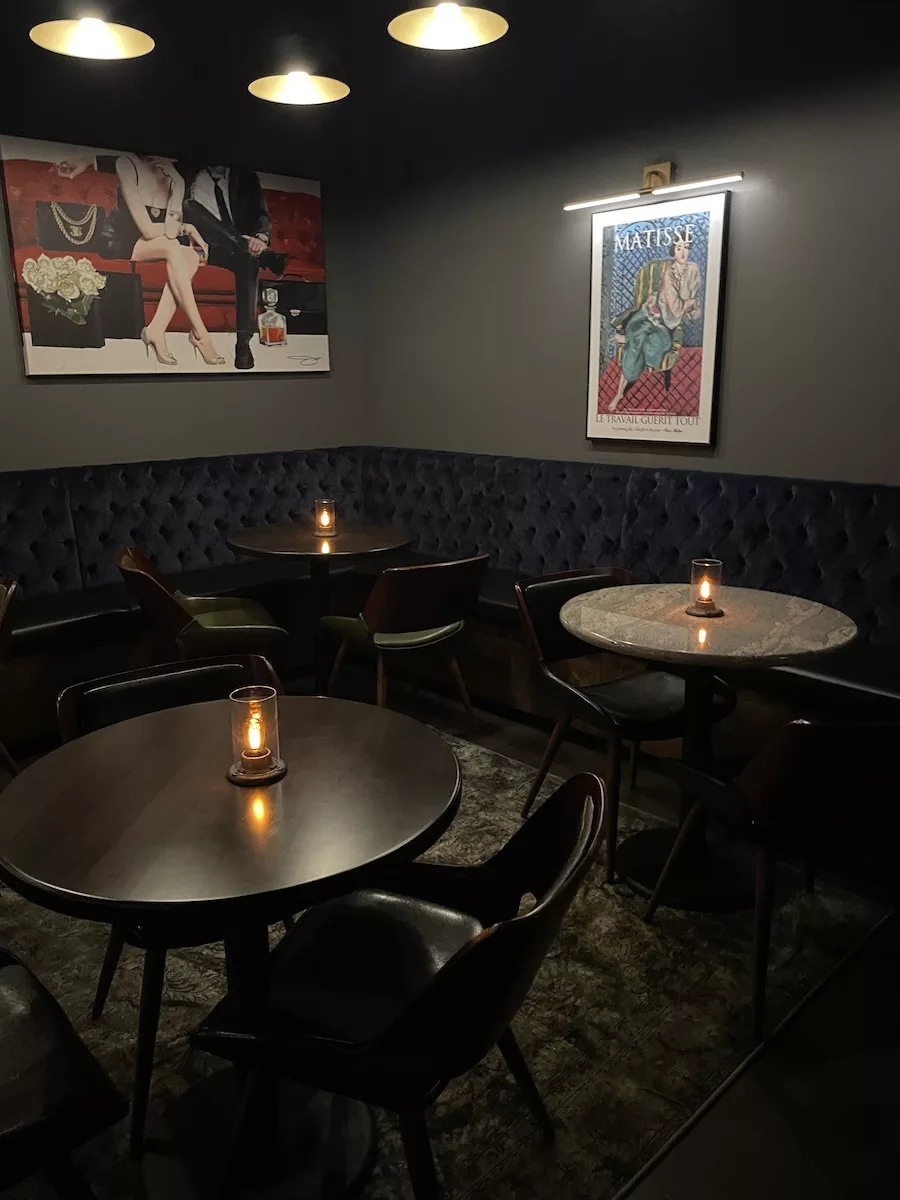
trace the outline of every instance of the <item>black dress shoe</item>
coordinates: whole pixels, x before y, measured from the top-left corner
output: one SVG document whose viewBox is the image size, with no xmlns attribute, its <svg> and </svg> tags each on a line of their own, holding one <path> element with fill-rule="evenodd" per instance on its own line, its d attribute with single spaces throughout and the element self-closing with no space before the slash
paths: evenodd
<svg viewBox="0 0 900 1200">
<path fill-rule="evenodd" d="M 266 250 L 260 254 L 258 261 L 261 267 L 267 268 L 275 274 L 280 276 L 284 274 L 285 269 L 288 257 L 288 253 L 275 252 L 270 250 Z"/>
<path fill-rule="evenodd" d="M 237 370 L 252 370 L 255 364 L 252 353 L 248 344 L 240 342 L 236 345 L 234 365 Z"/>
</svg>

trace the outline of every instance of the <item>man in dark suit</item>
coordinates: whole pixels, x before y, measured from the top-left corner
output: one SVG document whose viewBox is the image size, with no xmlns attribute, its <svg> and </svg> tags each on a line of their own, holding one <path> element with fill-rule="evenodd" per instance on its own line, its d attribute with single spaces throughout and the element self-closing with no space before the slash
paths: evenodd
<svg viewBox="0 0 900 1200">
<path fill-rule="evenodd" d="M 260 268 L 267 268 L 279 275 L 283 274 L 287 255 L 269 250 L 272 226 L 259 178 L 254 171 L 213 165 L 200 167 L 178 162 L 177 168 L 185 180 L 184 219 L 196 227 L 209 246 L 209 263 L 233 271 L 235 282 L 237 339 L 235 353 L 235 368 L 248 371 L 255 365 L 249 343 L 257 328 L 257 279 Z"/>
</svg>

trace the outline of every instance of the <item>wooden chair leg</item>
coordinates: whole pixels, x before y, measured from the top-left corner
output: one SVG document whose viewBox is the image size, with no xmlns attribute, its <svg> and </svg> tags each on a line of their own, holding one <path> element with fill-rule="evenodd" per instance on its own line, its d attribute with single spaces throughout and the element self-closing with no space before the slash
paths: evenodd
<svg viewBox="0 0 900 1200">
<path fill-rule="evenodd" d="M 756 892 L 755 896 L 752 999 L 753 1029 L 755 1041 L 761 1041 L 763 1037 L 765 1014 L 766 986 L 774 900 L 775 864 L 772 846 L 760 846 L 757 853 Z"/>
<path fill-rule="evenodd" d="M 522 810 L 521 815 L 523 820 L 528 816 L 541 789 L 571 722 L 571 716 L 565 715 L 558 720 L 551 734 L 528 796 Z"/>
<path fill-rule="evenodd" d="M 555 1129 L 516 1040 L 511 1028 L 508 1027 L 498 1040 L 498 1047 L 510 1071 L 523 1094 L 528 1107 L 547 1140 L 551 1142 L 555 1140 Z"/>
<path fill-rule="evenodd" d="M 383 652 L 379 650 L 377 656 L 377 669 L 376 702 L 378 707 L 386 707 L 387 701 L 387 680 L 385 668 L 384 656 Z"/>
<path fill-rule="evenodd" d="M 342 640 L 337 652 L 328 681 L 326 691 L 328 696 L 332 696 L 337 679 L 348 653 L 350 646 L 347 638 Z"/>
<path fill-rule="evenodd" d="M 399 1113 L 400 1129 L 415 1200 L 439 1200 L 441 1192 L 426 1124 L 424 1110 L 412 1110 Z"/>
<path fill-rule="evenodd" d="M 629 789 L 634 790 L 637 785 L 639 762 L 639 758 L 641 747 L 641 741 L 636 741 L 631 744 L 630 757 L 630 766 Z"/>
<path fill-rule="evenodd" d="M 3 743 L 0 741 L 0 760 L 10 775 L 14 777 L 20 773 L 18 765 Z"/>
<path fill-rule="evenodd" d="M 126 942 L 124 931 L 114 925 L 111 929 L 106 951 L 98 980 L 97 987 L 91 1014 L 92 1020 L 97 1021 L 102 1015 L 109 992 L 112 983 Z"/>
<path fill-rule="evenodd" d="M 477 725 L 477 720 L 464 679 L 455 656 L 451 655 L 448 659 L 449 669 L 458 693 L 466 713 L 470 721 L 473 725 Z"/>
<path fill-rule="evenodd" d="M 149 1101 L 157 1033 L 164 986 L 166 955 L 164 950 L 152 949 L 145 953 L 136 1055 L 130 1141 L 130 1151 L 132 1159 L 140 1159 L 143 1153 L 145 1124 Z"/>
<path fill-rule="evenodd" d="M 609 748 L 608 793 L 609 803 L 609 819 L 607 833 L 607 856 L 606 883 L 615 883 L 619 804 L 621 788 L 622 742 L 619 734 L 615 733 L 610 737 Z"/>
<path fill-rule="evenodd" d="M 80 1169 L 68 1155 L 59 1155 L 43 1166 L 42 1173 L 59 1200 L 96 1200 L 95 1194 L 86 1181 Z"/>
<path fill-rule="evenodd" d="M 667 860 L 662 869 L 652 894 L 643 918 L 646 923 L 652 922 L 656 911 L 661 901 L 668 881 L 680 858 L 692 827 L 703 811 L 703 804 L 699 801 L 695 801 L 689 810 L 680 828 Z"/>
</svg>

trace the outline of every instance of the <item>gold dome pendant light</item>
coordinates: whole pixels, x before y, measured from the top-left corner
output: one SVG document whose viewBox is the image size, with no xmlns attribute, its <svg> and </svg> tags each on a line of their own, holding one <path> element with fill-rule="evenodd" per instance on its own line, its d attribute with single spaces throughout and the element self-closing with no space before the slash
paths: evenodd
<svg viewBox="0 0 900 1200">
<path fill-rule="evenodd" d="M 41 48 L 62 55 L 84 58 L 113 60 L 137 58 L 150 53 L 156 44 L 150 36 L 135 28 L 106 22 L 94 17 L 79 19 L 63 19 L 38 24 L 30 30 L 30 39 Z"/>
<path fill-rule="evenodd" d="M 485 45 L 500 39 L 508 32 L 509 25 L 505 18 L 494 12 L 485 9 L 451 3 L 440 3 L 432 6 L 403 13 L 389 23 L 388 32 L 396 40 L 415 47 L 436 50 L 460 50 Z"/>
<path fill-rule="evenodd" d="M 248 89 L 255 97 L 271 102 L 292 105 L 317 105 L 331 103 L 345 98 L 350 92 L 349 86 L 338 80 L 301 71 L 294 71 L 287 74 L 268 76 L 257 79 L 249 84 Z"/>
</svg>

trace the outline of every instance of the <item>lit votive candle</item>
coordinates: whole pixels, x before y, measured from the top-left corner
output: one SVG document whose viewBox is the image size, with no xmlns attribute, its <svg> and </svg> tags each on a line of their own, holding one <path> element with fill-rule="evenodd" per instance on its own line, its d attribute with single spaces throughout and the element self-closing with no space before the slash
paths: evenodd
<svg viewBox="0 0 900 1200">
<path fill-rule="evenodd" d="M 685 610 L 689 615 L 708 618 L 714 618 L 724 615 L 718 604 L 718 597 L 721 586 L 722 574 L 722 561 L 713 559 L 700 559 L 692 561 L 691 587 L 691 603 Z"/>
<path fill-rule="evenodd" d="M 336 530 L 335 501 L 331 499 L 318 499 L 315 503 L 315 532 L 318 537 L 329 538 L 334 537 Z"/>
<path fill-rule="evenodd" d="M 279 736 L 276 692 L 274 688 L 265 686 L 250 686 L 237 689 L 231 695 L 232 739 L 232 763 L 227 776 L 233 783 L 248 786 L 271 782 L 284 776 L 287 768 L 279 756 Z"/>
</svg>

